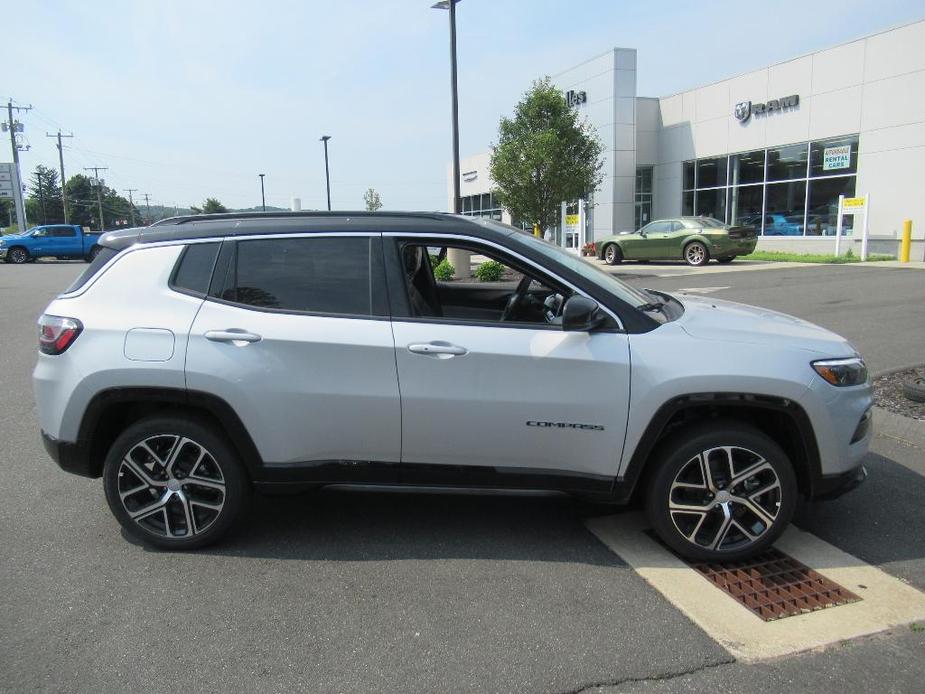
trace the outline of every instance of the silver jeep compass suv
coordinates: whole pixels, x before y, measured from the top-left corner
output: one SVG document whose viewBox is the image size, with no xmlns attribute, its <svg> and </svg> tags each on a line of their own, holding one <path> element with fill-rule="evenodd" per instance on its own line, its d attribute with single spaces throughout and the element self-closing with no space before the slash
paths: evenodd
<svg viewBox="0 0 925 694">
<path fill-rule="evenodd" d="M 110 509 L 129 534 L 168 550 L 198 547 L 218 539 L 242 516 L 252 490 L 349 484 L 557 490 L 615 503 L 643 498 L 653 527 L 670 547 L 690 559 L 740 559 L 761 550 L 778 537 L 792 516 L 798 495 L 817 498 L 835 495 L 861 482 L 870 435 L 871 388 L 864 363 L 848 341 L 794 317 L 734 303 L 634 289 L 576 256 L 510 227 L 495 222 L 433 213 L 276 213 L 182 217 L 101 236 L 102 251 L 73 285 L 51 303 L 41 318 L 35 390 L 46 449 L 64 470 L 102 479 Z M 437 279 L 433 269 L 449 250 L 467 251 L 501 272 L 500 282 Z"/>
</svg>

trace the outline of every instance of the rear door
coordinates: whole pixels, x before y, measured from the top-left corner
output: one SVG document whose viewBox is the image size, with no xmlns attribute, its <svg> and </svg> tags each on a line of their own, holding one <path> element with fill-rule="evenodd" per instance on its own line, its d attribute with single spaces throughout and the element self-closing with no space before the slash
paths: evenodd
<svg viewBox="0 0 925 694">
<path fill-rule="evenodd" d="M 49 228 L 49 252 L 54 255 L 58 255 L 72 257 L 79 257 L 83 255 L 82 242 L 81 236 L 79 236 L 75 227 L 67 225 L 57 225 Z"/>
<path fill-rule="evenodd" d="M 186 370 L 188 388 L 217 394 L 237 412 L 266 464 L 280 471 L 295 470 L 300 479 L 323 481 L 390 481 L 396 476 L 401 444 L 401 415 L 394 351 L 382 266 L 381 237 L 377 234 L 298 235 L 245 237 L 224 241 L 209 294 L 194 322 L 189 341 Z"/>
</svg>

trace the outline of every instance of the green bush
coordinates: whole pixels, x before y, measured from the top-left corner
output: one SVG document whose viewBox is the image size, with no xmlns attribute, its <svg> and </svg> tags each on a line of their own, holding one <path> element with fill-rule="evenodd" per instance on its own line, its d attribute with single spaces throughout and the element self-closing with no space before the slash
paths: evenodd
<svg viewBox="0 0 925 694">
<path fill-rule="evenodd" d="M 447 281 L 451 280 L 455 274 L 455 269 L 452 264 L 449 263 L 447 259 L 443 259 L 434 269 L 435 278 L 439 281 Z"/>
<path fill-rule="evenodd" d="M 500 280 L 504 271 L 504 265 L 499 262 L 493 260 L 489 260 L 482 263 L 476 268 L 475 273 L 476 277 L 481 281 L 486 282 L 494 282 Z"/>
</svg>

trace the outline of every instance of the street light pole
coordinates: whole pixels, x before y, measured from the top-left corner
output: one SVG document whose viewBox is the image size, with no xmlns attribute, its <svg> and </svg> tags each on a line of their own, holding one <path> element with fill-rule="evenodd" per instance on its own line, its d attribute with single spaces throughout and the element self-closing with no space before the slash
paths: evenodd
<svg viewBox="0 0 925 694">
<path fill-rule="evenodd" d="M 457 68 L 456 29 L 456 19 L 455 6 L 461 0 L 442 0 L 431 6 L 436 9 L 449 10 L 450 34 L 451 82 L 452 133 L 453 147 L 453 213 L 461 214 L 460 179 L 459 136 Z"/>
<path fill-rule="evenodd" d="M 264 180 L 265 174 L 263 173 L 257 174 L 260 178 L 261 189 L 262 207 L 262 212 L 266 212 L 265 196 L 264 187 Z"/>
<path fill-rule="evenodd" d="M 326 180 L 327 206 L 328 211 L 331 211 L 330 182 L 329 177 L 328 148 L 328 141 L 332 137 L 328 135 L 323 135 L 320 139 L 324 145 L 325 171 Z"/>
</svg>

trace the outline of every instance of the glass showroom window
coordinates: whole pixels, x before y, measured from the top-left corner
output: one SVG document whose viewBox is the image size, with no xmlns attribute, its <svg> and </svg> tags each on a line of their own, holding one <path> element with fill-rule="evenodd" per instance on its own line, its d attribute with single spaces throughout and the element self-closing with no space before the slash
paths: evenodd
<svg viewBox="0 0 925 694">
<path fill-rule="evenodd" d="M 494 220 L 501 221 L 502 208 L 493 193 L 484 193 L 462 197 L 462 214 L 467 216 L 484 217 L 489 217 Z"/>
<path fill-rule="evenodd" d="M 804 215 L 807 184 L 805 180 L 767 184 L 765 196 L 764 235 L 769 236 L 802 236 L 804 232 Z"/>
<path fill-rule="evenodd" d="M 837 177 L 818 178 L 809 180 L 809 193 L 807 211 L 806 234 L 813 236 L 834 236 L 837 228 L 837 212 L 839 196 L 854 197 L 855 193 L 856 176 L 841 176 Z M 853 233 L 854 215 L 844 215 L 843 220 L 843 233 L 847 235 Z"/>
<path fill-rule="evenodd" d="M 766 236 L 804 236 L 835 235 L 838 195 L 854 196 L 857 167 L 858 135 L 852 135 L 813 142 L 800 143 L 730 155 L 725 175 L 722 168 L 726 158 L 715 158 L 684 162 L 682 171 L 684 188 L 682 192 L 682 214 L 709 215 L 736 225 L 751 225 Z M 844 233 L 852 233 L 853 219 L 846 215 L 843 221 Z"/>
<path fill-rule="evenodd" d="M 653 167 L 638 167 L 636 171 L 635 192 L 635 229 L 639 229 L 651 220 L 653 196 Z"/>
</svg>

